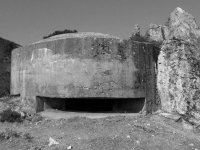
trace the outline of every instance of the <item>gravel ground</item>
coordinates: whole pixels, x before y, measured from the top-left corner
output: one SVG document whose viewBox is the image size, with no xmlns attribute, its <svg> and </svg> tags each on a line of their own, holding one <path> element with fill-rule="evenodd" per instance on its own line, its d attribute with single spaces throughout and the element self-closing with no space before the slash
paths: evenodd
<svg viewBox="0 0 200 150">
<path fill-rule="evenodd" d="M 200 150 L 200 134 L 199 129 L 184 128 L 183 123 L 179 121 L 177 122 L 173 120 L 159 115 L 159 114 L 146 116 L 137 114 L 129 115 L 124 114 L 106 115 L 96 115 L 102 117 L 94 117 L 94 113 L 89 119 L 86 115 L 76 113 L 58 112 L 54 111 L 47 111 L 40 115 L 34 115 L 27 117 L 21 122 L 0 122 L 0 150 L 64 150 L 68 149 L 81 150 L 150 150 L 193 150 Z M 19 107 L 16 102 L 19 102 L 19 98 L 8 98 L 7 101 L 0 99 L 1 107 L 2 105 L 14 108 Z M 62 115 L 67 117 L 56 117 L 56 113 Z M 43 114 L 46 114 L 45 118 Z M 75 114 L 77 115 L 70 115 Z"/>
</svg>

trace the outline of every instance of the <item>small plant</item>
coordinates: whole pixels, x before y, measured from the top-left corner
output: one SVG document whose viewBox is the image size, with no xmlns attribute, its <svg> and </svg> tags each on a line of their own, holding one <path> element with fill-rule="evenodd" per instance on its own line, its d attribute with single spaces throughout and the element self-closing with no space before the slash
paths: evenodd
<svg viewBox="0 0 200 150">
<path fill-rule="evenodd" d="M 48 35 L 43 37 L 43 39 L 46 39 L 53 36 L 61 34 L 71 33 L 75 33 L 79 32 L 76 30 L 72 30 L 66 29 L 62 31 L 56 31 Z"/>
<path fill-rule="evenodd" d="M 11 129 L 6 128 L 8 129 L 4 130 L 6 131 L 0 132 L 0 141 L 7 140 L 14 138 L 22 138 L 28 141 L 29 142 L 31 142 L 33 138 L 30 133 L 24 133 L 15 131 Z"/>
<path fill-rule="evenodd" d="M 168 27 L 169 27 L 170 23 L 170 19 L 169 17 L 167 21 L 166 21 L 164 25 Z"/>
<path fill-rule="evenodd" d="M 44 118 L 39 114 L 35 114 L 28 119 L 34 123 L 42 121 Z"/>
<path fill-rule="evenodd" d="M 0 138 L 1 142 L 3 140 L 8 140 L 12 138 L 18 138 L 22 135 L 20 134 L 22 133 L 9 129 L 4 130 L 6 131 L 0 132 Z"/>
<path fill-rule="evenodd" d="M 23 133 L 23 138 L 29 142 L 31 142 L 33 138 L 33 135 L 32 137 L 30 133 L 25 133 L 24 135 Z"/>
<path fill-rule="evenodd" d="M 22 122 L 23 121 L 21 117 L 21 114 L 17 112 L 12 110 L 9 108 L 0 113 L 0 122 L 6 122 L 4 121 L 11 122 Z"/>
</svg>

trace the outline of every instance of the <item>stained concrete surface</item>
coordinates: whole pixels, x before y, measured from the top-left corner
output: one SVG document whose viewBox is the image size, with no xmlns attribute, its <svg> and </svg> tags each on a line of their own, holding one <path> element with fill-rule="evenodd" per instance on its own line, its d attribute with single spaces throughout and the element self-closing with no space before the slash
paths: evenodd
<svg viewBox="0 0 200 150">
<path fill-rule="evenodd" d="M 149 99 L 144 102 L 148 105 L 144 106 L 148 111 L 152 111 L 154 106 L 154 80 L 151 80 L 155 73 L 154 64 L 152 54 L 153 46 L 148 43 L 135 42 L 130 40 L 122 42 L 120 39 L 113 36 L 96 33 L 80 33 L 74 34 L 61 35 L 46 39 L 22 48 L 16 49 L 12 52 L 11 83 L 11 94 L 20 94 L 25 109 L 38 112 L 43 110 L 41 102 L 36 100 L 37 96 L 45 97 L 70 98 L 86 97 L 125 98 L 138 98 L 145 97 Z"/>
<path fill-rule="evenodd" d="M 6 96 L 10 94 L 10 80 L 11 64 L 11 51 L 15 48 L 19 47 L 19 45 L 15 43 L 5 39 L 1 38 L 0 39 L 0 97 Z"/>
<path fill-rule="evenodd" d="M 110 117 L 124 116 L 129 117 L 139 116 L 141 114 L 137 113 L 113 113 L 115 112 L 111 113 L 94 113 L 78 112 L 67 111 L 65 112 L 66 111 L 61 111 L 53 109 L 47 109 L 47 110 L 40 112 L 41 116 L 46 117 L 44 118 L 55 119 L 68 119 L 78 117 L 83 117 L 91 119 L 96 119 Z"/>
</svg>

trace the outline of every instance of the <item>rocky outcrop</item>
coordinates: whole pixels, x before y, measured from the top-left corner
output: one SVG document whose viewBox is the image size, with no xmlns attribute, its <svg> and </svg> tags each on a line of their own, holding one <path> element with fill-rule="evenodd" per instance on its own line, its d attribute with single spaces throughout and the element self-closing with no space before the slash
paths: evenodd
<svg viewBox="0 0 200 150">
<path fill-rule="evenodd" d="M 7 95 L 10 93 L 10 76 L 11 56 L 11 52 L 14 48 L 19 47 L 19 45 L 15 43 L 2 38 L 0 38 L 0 97 Z"/>
<path fill-rule="evenodd" d="M 193 16 L 182 9 L 178 7 L 170 14 L 170 17 L 168 21 L 169 22 L 168 26 L 169 30 L 169 39 L 175 38 L 190 42 L 191 39 L 194 39 L 199 37 L 200 35 L 200 31 L 198 26 L 196 22 L 194 17 Z"/>
<path fill-rule="evenodd" d="M 169 34 L 168 28 L 165 26 L 153 24 L 150 24 L 149 28 L 146 33 L 146 37 L 151 41 L 155 41 L 161 43 L 167 38 L 168 38 L 168 34 Z"/>
<path fill-rule="evenodd" d="M 168 23 L 168 29 L 169 33 L 168 36 L 163 43 L 161 49 L 160 54 L 158 58 L 158 73 L 157 84 L 158 92 L 160 97 L 163 110 L 171 113 L 174 112 L 193 118 L 200 119 L 200 40 L 199 36 L 200 31 L 193 16 L 186 12 L 180 8 L 176 8 L 171 14 Z"/>
</svg>

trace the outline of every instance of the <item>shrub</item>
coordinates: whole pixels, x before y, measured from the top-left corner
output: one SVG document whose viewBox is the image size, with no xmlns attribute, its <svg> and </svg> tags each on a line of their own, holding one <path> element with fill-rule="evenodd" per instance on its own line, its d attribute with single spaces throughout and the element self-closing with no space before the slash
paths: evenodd
<svg viewBox="0 0 200 150">
<path fill-rule="evenodd" d="M 18 132 L 14 130 L 10 129 L 7 128 L 5 131 L 0 132 L 0 141 L 7 140 L 14 138 L 22 138 L 28 141 L 29 142 L 31 142 L 33 138 L 30 133 L 26 133 Z"/>
<path fill-rule="evenodd" d="M 33 138 L 33 135 L 32 137 L 30 133 L 25 133 L 24 135 L 23 133 L 23 138 L 29 142 L 31 142 Z"/>
<path fill-rule="evenodd" d="M 4 121 L 11 122 L 22 122 L 21 114 L 17 112 L 12 110 L 9 108 L 0 113 L 0 122 L 6 122 Z"/>
<path fill-rule="evenodd" d="M 0 133 L 0 138 L 1 142 L 3 140 L 9 140 L 11 138 L 17 138 L 21 136 L 21 133 L 18 132 L 10 129 L 6 129 L 6 130 Z"/>
<path fill-rule="evenodd" d="M 72 30 L 66 29 L 62 31 L 56 31 L 48 35 L 43 37 L 43 39 L 46 39 L 53 36 L 61 34 L 71 33 L 75 33 L 79 32 L 76 30 Z"/>
</svg>

